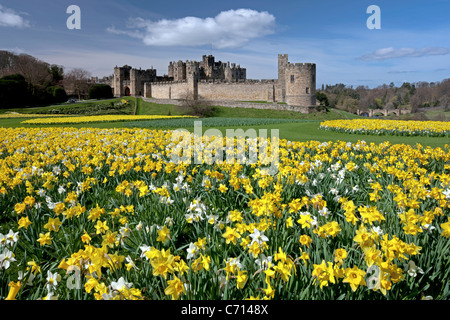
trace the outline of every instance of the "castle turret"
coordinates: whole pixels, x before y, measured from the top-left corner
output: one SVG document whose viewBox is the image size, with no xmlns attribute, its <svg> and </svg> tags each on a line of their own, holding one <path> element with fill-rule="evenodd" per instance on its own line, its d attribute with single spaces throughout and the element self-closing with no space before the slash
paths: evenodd
<svg viewBox="0 0 450 320">
<path fill-rule="evenodd" d="M 286 90 L 285 73 L 288 63 L 288 54 L 278 54 L 278 88 L 280 92 L 279 97 L 280 101 L 282 102 L 286 102 Z"/>
<path fill-rule="evenodd" d="M 115 67 L 114 70 L 113 87 L 114 85 L 114 96 L 116 97 L 120 97 L 124 95 L 128 95 L 130 92 L 129 85 L 130 77 L 130 73 L 131 67 L 127 65 L 122 66 L 124 67 Z"/>
<path fill-rule="evenodd" d="M 285 67 L 284 83 L 286 91 L 285 101 L 288 105 L 297 106 L 314 106 L 316 103 L 316 64 L 312 63 L 288 63 L 286 69 Z"/>
</svg>

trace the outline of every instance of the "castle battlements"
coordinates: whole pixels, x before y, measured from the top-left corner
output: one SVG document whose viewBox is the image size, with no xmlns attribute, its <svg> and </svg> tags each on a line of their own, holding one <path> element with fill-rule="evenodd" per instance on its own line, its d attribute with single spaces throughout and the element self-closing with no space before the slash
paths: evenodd
<svg viewBox="0 0 450 320">
<path fill-rule="evenodd" d="M 315 64 L 313 63 L 288 63 L 287 66 L 288 69 L 308 69 L 315 68 Z"/>
<path fill-rule="evenodd" d="M 184 80 L 170 81 L 164 81 L 152 82 L 151 85 L 153 86 L 164 85 L 173 84 L 186 83 L 189 81 L 185 79 Z"/>
</svg>

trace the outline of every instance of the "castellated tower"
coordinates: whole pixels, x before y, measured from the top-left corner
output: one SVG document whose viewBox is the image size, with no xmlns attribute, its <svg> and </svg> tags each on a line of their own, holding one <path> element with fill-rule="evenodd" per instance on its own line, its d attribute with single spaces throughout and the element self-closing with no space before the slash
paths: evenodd
<svg viewBox="0 0 450 320">
<path fill-rule="evenodd" d="M 287 54 L 278 56 L 278 85 L 280 92 L 281 100 L 289 105 L 296 106 L 315 106 L 316 102 L 316 64 L 312 63 L 289 63 Z"/>
<path fill-rule="evenodd" d="M 130 72 L 130 94 L 133 96 L 139 96 L 143 95 L 144 89 L 144 83 L 146 82 L 155 81 L 156 75 L 156 70 L 154 69 L 140 70 L 142 69 L 131 69 Z"/>
<path fill-rule="evenodd" d="M 280 92 L 280 98 L 281 102 L 286 102 L 286 90 L 285 75 L 285 71 L 287 67 L 288 63 L 288 54 L 278 54 L 278 88 Z"/>
<path fill-rule="evenodd" d="M 114 76 L 113 80 L 114 94 L 115 97 L 120 97 L 124 95 L 129 95 L 130 93 L 130 71 L 133 67 L 126 65 L 122 66 L 124 67 L 117 67 L 117 65 L 114 69 Z"/>
<path fill-rule="evenodd" d="M 143 95 L 144 91 L 144 83 L 147 82 L 155 81 L 156 77 L 156 69 L 149 69 L 145 70 L 132 68 L 131 66 L 126 65 L 122 67 L 114 67 L 114 80 L 113 78 L 114 95 L 115 97 L 128 96 L 130 95 L 135 96 L 139 96 Z"/>
</svg>

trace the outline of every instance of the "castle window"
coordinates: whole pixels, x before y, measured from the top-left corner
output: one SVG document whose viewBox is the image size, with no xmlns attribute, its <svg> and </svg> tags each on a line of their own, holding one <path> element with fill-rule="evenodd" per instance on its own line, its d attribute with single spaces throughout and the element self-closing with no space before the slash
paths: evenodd
<svg viewBox="0 0 450 320">
<path fill-rule="evenodd" d="M 310 88 L 308 87 L 306 87 L 306 94 L 309 94 L 310 92 Z"/>
<path fill-rule="evenodd" d="M 291 75 L 290 80 L 291 83 L 294 83 L 294 75 Z"/>
</svg>

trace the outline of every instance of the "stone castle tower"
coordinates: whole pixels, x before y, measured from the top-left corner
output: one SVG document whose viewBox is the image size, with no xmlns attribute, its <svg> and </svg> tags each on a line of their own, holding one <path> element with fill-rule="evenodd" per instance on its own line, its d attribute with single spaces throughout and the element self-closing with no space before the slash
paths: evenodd
<svg viewBox="0 0 450 320">
<path fill-rule="evenodd" d="M 113 81 L 114 91 L 114 97 L 128 96 L 130 95 L 135 96 L 139 96 L 143 95 L 144 91 L 144 83 L 148 82 L 152 82 L 156 80 L 156 69 L 151 68 L 146 70 L 135 69 L 130 66 L 126 65 L 122 67 L 114 67 L 114 77 Z"/>
<path fill-rule="evenodd" d="M 288 54 L 278 54 L 278 88 L 280 96 L 280 100 L 287 103 L 288 105 L 297 106 L 314 106 L 316 103 L 316 64 L 312 63 L 288 63 Z"/>
</svg>

